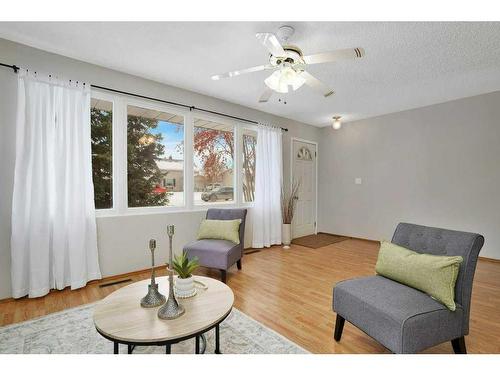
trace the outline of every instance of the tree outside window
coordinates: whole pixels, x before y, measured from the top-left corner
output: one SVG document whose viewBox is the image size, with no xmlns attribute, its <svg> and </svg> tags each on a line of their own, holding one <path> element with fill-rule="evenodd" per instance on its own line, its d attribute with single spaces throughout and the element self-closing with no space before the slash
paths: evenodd
<svg viewBox="0 0 500 375">
<path fill-rule="evenodd" d="M 201 204 L 213 202 L 226 202 L 234 200 L 234 134 L 232 126 L 215 122 L 195 119 L 194 134 L 194 200 L 195 204 Z"/>
<path fill-rule="evenodd" d="M 95 209 L 108 209 L 113 207 L 113 193 L 112 170 L 112 129 L 113 103 L 108 101 L 100 100 L 92 98 L 91 103 L 91 141 L 92 163 L 92 173 L 94 188 Z"/>
<path fill-rule="evenodd" d="M 128 105 L 127 149 L 128 207 L 168 206 L 183 205 L 183 168 L 184 164 L 182 147 L 184 130 L 183 125 L 183 117 L 168 113 Z M 169 184 L 174 178 L 177 184 Z"/>
<path fill-rule="evenodd" d="M 244 129 L 243 134 L 242 145 L 243 151 L 242 160 L 243 164 L 242 173 L 242 178 L 243 200 L 246 202 L 253 202 L 255 193 L 255 182 L 256 152 L 257 136 L 257 132 L 248 129 Z"/>
</svg>

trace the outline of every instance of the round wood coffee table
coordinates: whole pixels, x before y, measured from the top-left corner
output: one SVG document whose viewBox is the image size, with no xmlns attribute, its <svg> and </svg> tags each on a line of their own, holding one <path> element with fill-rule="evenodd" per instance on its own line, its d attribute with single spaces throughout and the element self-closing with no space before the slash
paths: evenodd
<svg viewBox="0 0 500 375">
<path fill-rule="evenodd" d="M 119 354 L 119 344 L 128 344 L 128 353 L 132 352 L 135 346 L 148 346 L 153 345 L 166 346 L 166 353 L 169 354 L 171 350 L 171 345 L 188 339 L 195 338 L 195 352 L 200 353 L 200 338 L 205 343 L 204 333 L 215 327 L 215 353 L 220 353 L 220 323 L 230 314 L 234 300 L 234 294 L 226 284 L 214 279 L 195 275 L 195 280 L 199 281 L 206 285 L 207 289 L 198 289 L 197 294 L 193 297 L 185 299 L 178 299 L 179 303 L 185 307 L 185 314 L 173 320 L 162 320 L 157 317 L 157 312 L 160 307 L 152 308 L 144 308 L 140 306 L 140 299 L 146 295 L 150 279 L 145 280 L 128 285 L 110 294 L 98 303 L 94 312 L 94 323 L 97 330 L 101 335 L 114 343 L 114 353 Z M 161 293 L 168 297 L 168 276 L 155 278 Z"/>
</svg>

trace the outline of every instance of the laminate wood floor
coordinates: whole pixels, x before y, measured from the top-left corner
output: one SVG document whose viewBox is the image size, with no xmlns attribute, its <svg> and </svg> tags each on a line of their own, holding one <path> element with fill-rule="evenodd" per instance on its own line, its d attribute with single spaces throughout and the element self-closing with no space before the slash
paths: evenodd
<svg viewBox="0 0 500 375">
<path fill-rule="evenodd" d="M 228 284 L 235 292 L 235 307 L 313 353 L 388 353 L 386 349 L 355 327 L 346 322 L 342 339 L 339 344 L 332 339 L 335 315 L 332 311 L 332 287 L 336 282 L 353 277 L 373 274 L 379 246 L 374 242 L 350 239 L 321 248 L 314 249 L 293 245 L 287 251 L 278 246 L 246 255 L 243 259 L 243 270 L 238 272 L 235 266 L 228 274 Z M 468 353 L 500 353 L 500 263 L 480 260 L 477 267 L 473 291 L 470 328 L 470 333 L 466 338 Z M 103 287 L 98 286 L 111 280 L 88 283 L 86 287 L 76 290 L 53 291 L 47 296 L 35 299 L 25 298 L 0 302 L 0 326 L 23 321 L 54 312 L 99 300 L 125 284 L 120 284 Z M 445 343 L 426 351 L 426 353 L 452 353 L 451 343 Z M 151 275 L 147 270 L 115 279 L 131 278 L 133 282 L 144 279 Z M 219 273 L 212 270 L 200 269 L 197 274 L 219 278 Z M 165 270 L 160 270 L 159 275 L 165 274 Z"/>
</svg>

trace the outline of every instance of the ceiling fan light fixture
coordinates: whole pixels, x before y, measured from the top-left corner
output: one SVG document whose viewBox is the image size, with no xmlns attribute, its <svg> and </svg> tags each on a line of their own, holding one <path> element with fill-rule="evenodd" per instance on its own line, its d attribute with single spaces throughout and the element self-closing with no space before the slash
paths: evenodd
<svg viewBox="0 0 500 375">
<path fill-rule="evenodd" d="M 288 68 L 284 68 L 284 72 L 281 73 L 283 77 L 286 81 L 289 86 L 292 86 L 293 91 L 297 90 L 298 89 L 305 83 L 305 79 L 301 76 L 300 72 L 298 72 L 294 69 L 290 67 L 286 67 Z"/>
<path fill-rule="evenodd" d="M 288 93 L 290 88 L 294 91 L 298 89 L 305 83 L 305 79 L 296 71 L 290 66 L 286 66 L 272 73 L 269 77 L 264 80 L 265 84 L 271 89 L 277 92 L 282 93 Z"/>
<path fill-rule="evenodd" d="M 289 39 L 294 33 L 294 28 L 290 26 L 284 25 L 278 29 L 278 36 L 271 32 L 260 32 L 255 35 L 257 39 L 269 53 L 268 62 L 263 65 L 232 71 L 210 77 L 215 81 L 222 79 L 231 78 L 245 74 L 267 70 L 274 70 L 276 71 L 264 80 L 267 87 L 259 99 L 259 103 L 263 103 L 267 102 L 274 92 L 285 94 L 291 91 L 297 90 L 305 84 L 326 98 L 330 97 L 334 92 L 331 88 L 308 72 L 308 65 L 317 64 L 330 63 L 345 60 L 349 60 L 361 58 L 365 55 L 364 49 L 360 47 L 352 48 L 346 48 L 333 51 L 323 52 L 304 56 L 301 50 L 297 46 L 289 44 Z M 340 121 L 336 121 L 334 127 L 341 127 Z"/>
<path fill-rule="evenodd" d="M 332 126 L 334 130 L 338 130 L 340 129 L 342 125 L 341 120 L 341 116 L 334 116 Z"/>
<path fill-rule="evenodd" d="M 281 78 L 281 73 L 278 69 L 277 71 L 273 72 L 269 77 L 264 80 L 265 83 L 270 89 L 279 93 L 288 93 L 288 86 L 282 83 Z"/>
</svg>

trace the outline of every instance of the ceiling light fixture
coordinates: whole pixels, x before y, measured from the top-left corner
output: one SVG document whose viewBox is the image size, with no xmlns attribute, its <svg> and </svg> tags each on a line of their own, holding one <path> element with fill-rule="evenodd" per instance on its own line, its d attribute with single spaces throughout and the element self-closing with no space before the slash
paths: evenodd
<svg viewBox="0 0 500 375">
<path fill-rule="evenodd" d="M 258 100 L 259 103 L 267 103 L 275 92 L 285 94 L 297 90 L 305 84 L 321 94 L 325 98 L 329 97 L 335 93 L 331 88 L 308 72 L 309 65 L 328 63 L 333 63 L 338 61 L 356 59 L 362 58 L 365 54 L 363 48 L 349 48 L 326 52 L 318 53 L 311 55 L 303 55 L 302 51 L 296 46 L 290 44 L 289 41 L 294 33 L 294 28 L 290 26 L 284 25 L 278 29 L 277 34 L 269 32 L 260 32 L 255 35 L 257 40 L 266 48 L 269 53 L 268 60 L 262 65 L 246 68 L 212 76 L 212 80 L 217 80 L 235 77 L 246 74 L 265 71 L 270 71 L 271 75 L 265 79 L 265 88 Z"/>
<path fill-rule="evenodd" d="M 290 88 L 294 91 L 298 89 L 305 83 L 305 79 L 301 76 L 300 72 L 298 72 L 289 65 L 287 64 L 282 68 L 272 73 L 269 77 L 264 80 L 265 84 L 271 89 L 279 93 L 288 93 Z"/>
<path fill-rule="evenodd" d="M 340 129 L 342 125 L 341 120 L 341 116 L 334 116 L 332 126 L 334 130 L 338 130 Z"/>
</svg>

